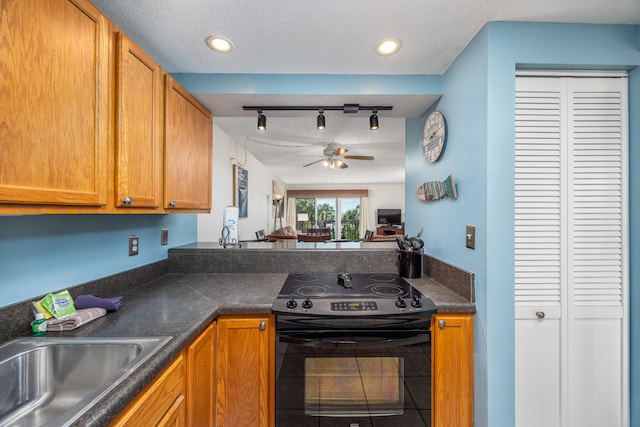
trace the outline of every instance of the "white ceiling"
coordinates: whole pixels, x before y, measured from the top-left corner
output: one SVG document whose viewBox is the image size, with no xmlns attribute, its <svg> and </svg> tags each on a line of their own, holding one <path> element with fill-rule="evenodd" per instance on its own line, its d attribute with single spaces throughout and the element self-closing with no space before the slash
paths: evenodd
<svg viewBox="0 0 640 427">
<path fill-rule="evenodd" d="M 442 74 L 483 26 L 490 21 L 520 21 L 640 24 L 640 0 L 325 0 L 321 2 L 294 0 L 92 0 L 101 10 L 171 73 L 304 74 L 371 74 L 375 75 Z M 438 97 L 413 95 L 361 96 L 357 99 L 314 95 L 196 95 L 212 111 L 215 123 L 235 139 L 287 184 L 404 182 L 404 117 L 419 117 Z M 234 115 L 242 105 L 329 105 L 356 103 L 363 105 L 394 105 L 393 113 L 380 115 L 380 131 L 368 131 L 368 113 L 346 118 L 341 112 L 327 113 L 327 129 L 320 134 L 315 128 L 315 114 L 268 114 L 267 133 L 257 133 L 255 112 Z M 305 168 L 301 167 L 322 154 L 323 144 L 332 140 L 348 147 L 352 155 L 375 155 L 375 161 L 349 161 L 349 169 L 327 170 L 318 164 Z M 402 40 L 401 50 L 392 57 L 381 57 L 375 53 L 375 43 L 390 36 Z M 212 51 L 205 45 L 205 38 L 213 34 L 225 36 L 234 43 L 233 53 L 222 54 Z"/>
</svg>

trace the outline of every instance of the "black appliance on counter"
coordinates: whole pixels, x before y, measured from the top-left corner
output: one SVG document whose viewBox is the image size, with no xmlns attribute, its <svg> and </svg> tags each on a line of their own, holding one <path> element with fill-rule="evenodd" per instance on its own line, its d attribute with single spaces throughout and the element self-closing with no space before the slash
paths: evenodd
<svg viewBox="0 0 640 427">
<path fill-rule="evenodd" d="M 380 424 L 393 425 L 429 426 L 431 416 L 431 377 L 430 318 L 437 310 L 432 301 L 396 274 L 324 274 L 290 274 L 273 305 L 276 323 L 278 361 L 276 385 L 276 423 L 277 427 L 306 426 L 369 427 Z"/>
</svg>

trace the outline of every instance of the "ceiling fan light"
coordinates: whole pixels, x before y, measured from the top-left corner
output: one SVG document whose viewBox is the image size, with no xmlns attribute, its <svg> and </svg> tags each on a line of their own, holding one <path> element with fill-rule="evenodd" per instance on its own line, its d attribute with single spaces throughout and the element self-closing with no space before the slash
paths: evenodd
<svg viewBox="0 0 640 427">
<path fill-rule="evenodd" d="M 325 168 L 330 168 L 330 163 L 328 159 L 324 159 L 322 163 Z"/>
<path fill-rule="evenodd" d="M 318 117 L 317 115 L 317 129 L 320 130 L 324 130 L 325 128 L 325 117 L 322 110 L 319 113 Z"/>
<path fill-rule="evenodd" d="M 258 111 L 258 116 L 257 129 L 261 131 L 267 130 L 266 129 L 266 115 L 265 117 L 262 113 L 262 111 Z"/>
<path fill-rule="evenodd" d="M 340 159 L 336 159 L 335 162 L 335 166 L 337 167 L 341 167 L 343 165 L 343 161 Z"/>
<path fill-rule="evenodd" d="M 378 130 L 379 128 L 378 117 L 376 112 L 374 111 L 372 115 L 370 117 L 370 130 Z"/>
</svg>

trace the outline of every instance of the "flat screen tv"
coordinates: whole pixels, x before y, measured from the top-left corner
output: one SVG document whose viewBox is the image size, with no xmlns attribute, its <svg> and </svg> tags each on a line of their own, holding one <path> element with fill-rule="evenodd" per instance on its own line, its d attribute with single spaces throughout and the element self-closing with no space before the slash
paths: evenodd
<svg viewBox="0 0 640 427">
<path fill-rule="evenodd" d="M 377 209 L 377 224 L 380 225 L 394 226 L 398 226 L 402 225 L 401 214 L 401 209 Z"/>
</svg>

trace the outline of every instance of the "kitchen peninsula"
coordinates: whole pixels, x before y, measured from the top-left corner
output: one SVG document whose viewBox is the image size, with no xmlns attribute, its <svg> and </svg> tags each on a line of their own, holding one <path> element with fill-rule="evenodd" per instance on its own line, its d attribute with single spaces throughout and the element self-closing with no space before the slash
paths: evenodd
<svg viewBox="0 0 640 427">
<path fill-rule="evenodd" d="M 272 303 L 290 272 L 334 272 L 349 267 L 352 272 L 361 271 L 388 273 L 397 271 L 397 251 L 392 244 L 357 243 L 358 247 L 342 247 L 345 243 L 323 244 L 330 246 L 321 248 L 312 243 L 293 248 L 274 247 L 264 248 L 259 243 L 252 243 L 241 249 L 219 249 L 217 243 L 195 243 L 171 249 L 166 260 L 69 289 L 72 294 L 89 293 L 104 296 L 119 294 L 124 295 L 124 303 L 121 309 L 72 332 L 50 334 L 51 336 L 106 337 L 137 336 L 172 336 L 171 340 L 142 367 L 136 370 L 110 393 L 95 403 L 93 407 L 79 418 L 74 425 L 97 426 L 105 425 L 116 416 L 150 383 L 205 332 L 211 329 L 212 322 L 251 315 L 270 320 Z M 426 257 L 425 270 L 433 275 L 408 280 L 425 295 L 432 299 L 440 314 L 453 313 L 472 314 L 475 310 L 472 292 L 465 297 L 455 292 L 472 290 L 473 275 Z M 26 334 L 31 317 L 30 302 L 26 301 L 0 310 L 0 320 L 6 325 L 14 325 L 2 331 L 1 342 Z M 458 281 L 457 288 L 433 279 L 438 276 L 444 282 Z"/>
</svg>

